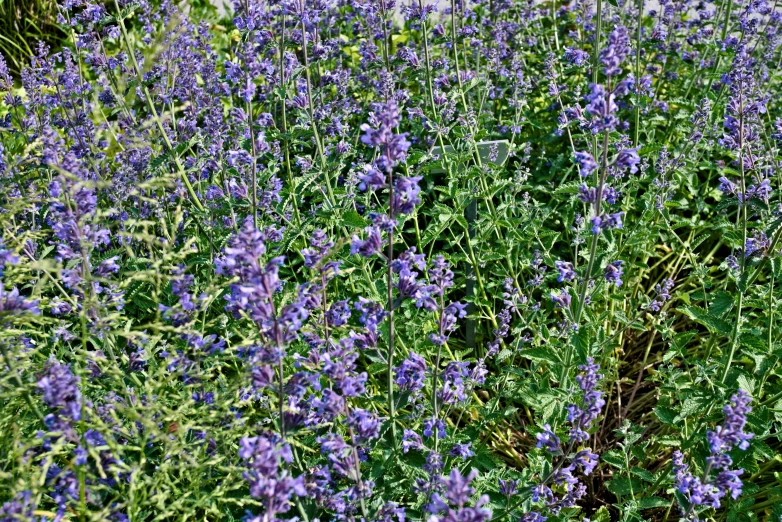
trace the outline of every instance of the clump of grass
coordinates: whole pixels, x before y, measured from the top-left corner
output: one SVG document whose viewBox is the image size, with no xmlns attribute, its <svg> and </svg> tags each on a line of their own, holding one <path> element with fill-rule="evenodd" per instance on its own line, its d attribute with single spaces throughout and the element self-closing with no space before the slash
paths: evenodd
<svg viewBox="0 0 782 522">
<path fill-rule="evenodd" d="M 0 0 L 0 52 L 5 56 L 12 74 L 17 75 L 33 54 L 37 42 L 42 41 L 54 47 L 58 47 L 66 36 L 66 32 L 57 22 L 58 6 L 56 0 Z"/>
</svg>

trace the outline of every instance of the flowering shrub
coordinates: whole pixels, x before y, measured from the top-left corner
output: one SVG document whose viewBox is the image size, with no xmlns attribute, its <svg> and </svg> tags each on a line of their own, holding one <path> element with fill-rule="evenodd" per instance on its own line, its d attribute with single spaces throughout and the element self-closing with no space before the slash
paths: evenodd
<svg viewBox="0 0 782 522">
<path fill-rule="evenodd" d="M 301 520 L 469 522 L 569 520 L 764 520 L 782 517 L 779 465 L 782 382 L 778 284 L 782 210 L 780 193 L 782 12 L 764 0 L 674 3 L 474 0 L 437 5 L 416 0 L 236 0 L 231 20 L 198 20 L 169 2 L 64 0 L 58 14 L 70 44 L 56 51 L 41 44 L 18 79 L 0 62 L 0 353 L 4 370 L 0 378 L 0 520 Z"/>
</svg>

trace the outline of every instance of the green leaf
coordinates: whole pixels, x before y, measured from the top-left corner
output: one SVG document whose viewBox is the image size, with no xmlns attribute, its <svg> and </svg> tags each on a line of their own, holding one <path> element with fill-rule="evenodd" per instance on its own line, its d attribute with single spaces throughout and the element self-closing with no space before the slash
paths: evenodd
<svg viewBox="0 0 782 522">
<path fill-rule="evenodd" d="M 610 522 L 611 518 L 610 513 L 607 507 L 603 505 L 589 518 L 594 522 Z"/>
<path fill-rule="evenodd" d="M 732 309 L 734 304 L 734 296 L 724 291 L 719 291 L 710 304 L 708 314 L 714 316 L 721 316 Z"/>
<path fill-rule="evenodd" d="M 637 500 L 636 503 L 638 509 L 642 510 L 655 508 L 668 507 L 671 501 L 664 499 L 660 497 L 646 497 Z"/>
<path fill-rule="evenodd" d="M 639 479 L 630 479 L 625 476 L 617 476 L 606 483 L 607 489 L 618 496 L 626 496 L 632 493 L 638 494 L 644 490 L 643 482 Z"/>
<path fill-rule="evenodd" d="M 349 227 L 359 228 L 363 228 L 369 226 L 369 222 L 365 218 L 359 214 L 354 210 L 349 210 L 343 214 L 343 224 Z"/>
<path fill-rule="evenodd" d="M 716 316 L 708 312 L 702 308 L 694 305 L 689 305 L 679 309 L 681 312 L 688 316 L 694 321 L 704 326 L 710 331 L 714 333 L 720 333 L 730 337 L 732 331 L 732 327 L 727 322 Z"/>
<path fill-rule="evenodd" d="M 666 424 L 673 425 L 676 417 L 676 412 L 672 409 L 660 406 L 654 407 L 654 412 L 660 421 Z"/>
<path fill-rule="evenodd" d="M 622 469 L 626 466 L 626 461 L 624 455 L 620 451 L 616 450 L 611 450 L 602 454 L 600 459 L 617 468 Z"/>
<path fill-rule="evenodd" d="M 631 469 L 631 473 L 636 476 L 647 482 L 651 483 L 655 481 L 655 477 L 654 474 L 647 470 L 642 469 L 636 466 Z"/>
<path fill-rule="evenodd" d="M 542 363 L 559 364 L 561 361 L 554 350 L 547 347 L 539 346 L 527 348 L 521 352 L 522 357 L 529 359 L 536 362 Z"/>
</svg>

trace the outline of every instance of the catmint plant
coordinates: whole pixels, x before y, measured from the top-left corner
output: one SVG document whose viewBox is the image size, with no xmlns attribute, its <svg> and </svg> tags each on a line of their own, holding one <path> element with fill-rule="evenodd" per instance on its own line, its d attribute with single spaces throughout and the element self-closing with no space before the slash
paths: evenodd
<svg viewBox="0 0 782 522">
<path fill-rule="evenodd" d="M 50 3 L 63 40 L 57 45 L 29 42 L 27 67 L 10 69 L 0 49 L 0 426 L 0 520 L 220 520 L 451 521 L 764 520 L 782 517 L 777 483 L 782 382 L 779 376 L 781 211 L 780 190 L 782 14 L 778 5 L 762 0 L 647 2 L 484 0 L 234 0 L 221 11 L 204 2 L 63 0 Z"/>
</svg>

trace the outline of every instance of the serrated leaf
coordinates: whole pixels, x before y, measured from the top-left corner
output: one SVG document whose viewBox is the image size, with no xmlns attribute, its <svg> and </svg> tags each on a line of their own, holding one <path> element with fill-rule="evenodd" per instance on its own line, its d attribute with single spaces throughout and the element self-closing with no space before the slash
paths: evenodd
<svg viewBox="0 0 782 522">
<path fill-rule="evenodd" d="M 734 296 L 724 291 L 719 291 L 710 304 L 708 313 L 713 316 L 721 316 L 732 309 L 734 304 Z"/>
<path fill-rule="evenodd" d="M 370 224 L 364 217 L 359 214 L 354 210 L 349 210 L 342 215 L 343 220 L 343 224 L 349 227 L 362 228 L 366 227 Z"/>
<path fill-rule="evenodd" d="M 720 333 L 730 337 L 733 328 L 725 321 L 711 314 L 702 308 L 695 305 L 690 305 L 680 308 L 679 310 L 696 322 L 704 326 L 710 331 L 714 333 Z"/>
<path fill-rule="evenodd" d="M 532 360 L 536 362 L 541 362 L 553 364 L 558 364 L 561 362 L 554 350 L 542 346 L 540 347 L 531 347 L 526 349 L 521 352 L 522 357 Z"/>
<path fill-rule="evenodd" d="M 673 425 L 676 417 L 676 412 L 672 409 L 660 406 L 658 406 L 653 409 L 655 414 L 659 420 L 666 424 Z"/>
<path fill-rule="evenodd" d="M 655 508 L 668 507 L 671 501 L 658 497 L 647 497 L 636 500 L 636 505 L 640 510 L 651 509 Z"/>
<path fill-rule="evenodd" d="M 626 496 L 632 493 L 639 493 L 644 490 L 643 482 L 639 479 L 630 479 L 625 476 L 615 476 L 614 478 L 606 483 L 607 489 L 616 495 L 621 496 Z"/>
<path fill-rule="evenodd" d="M 601 460 L 606 462 L 616 468 L 623 469 L 626 465 L 626 461 L 624 455 L 620 451 L 616 450 L 612 450 L 605 452 L 601 455 Z"/>
</svg>

